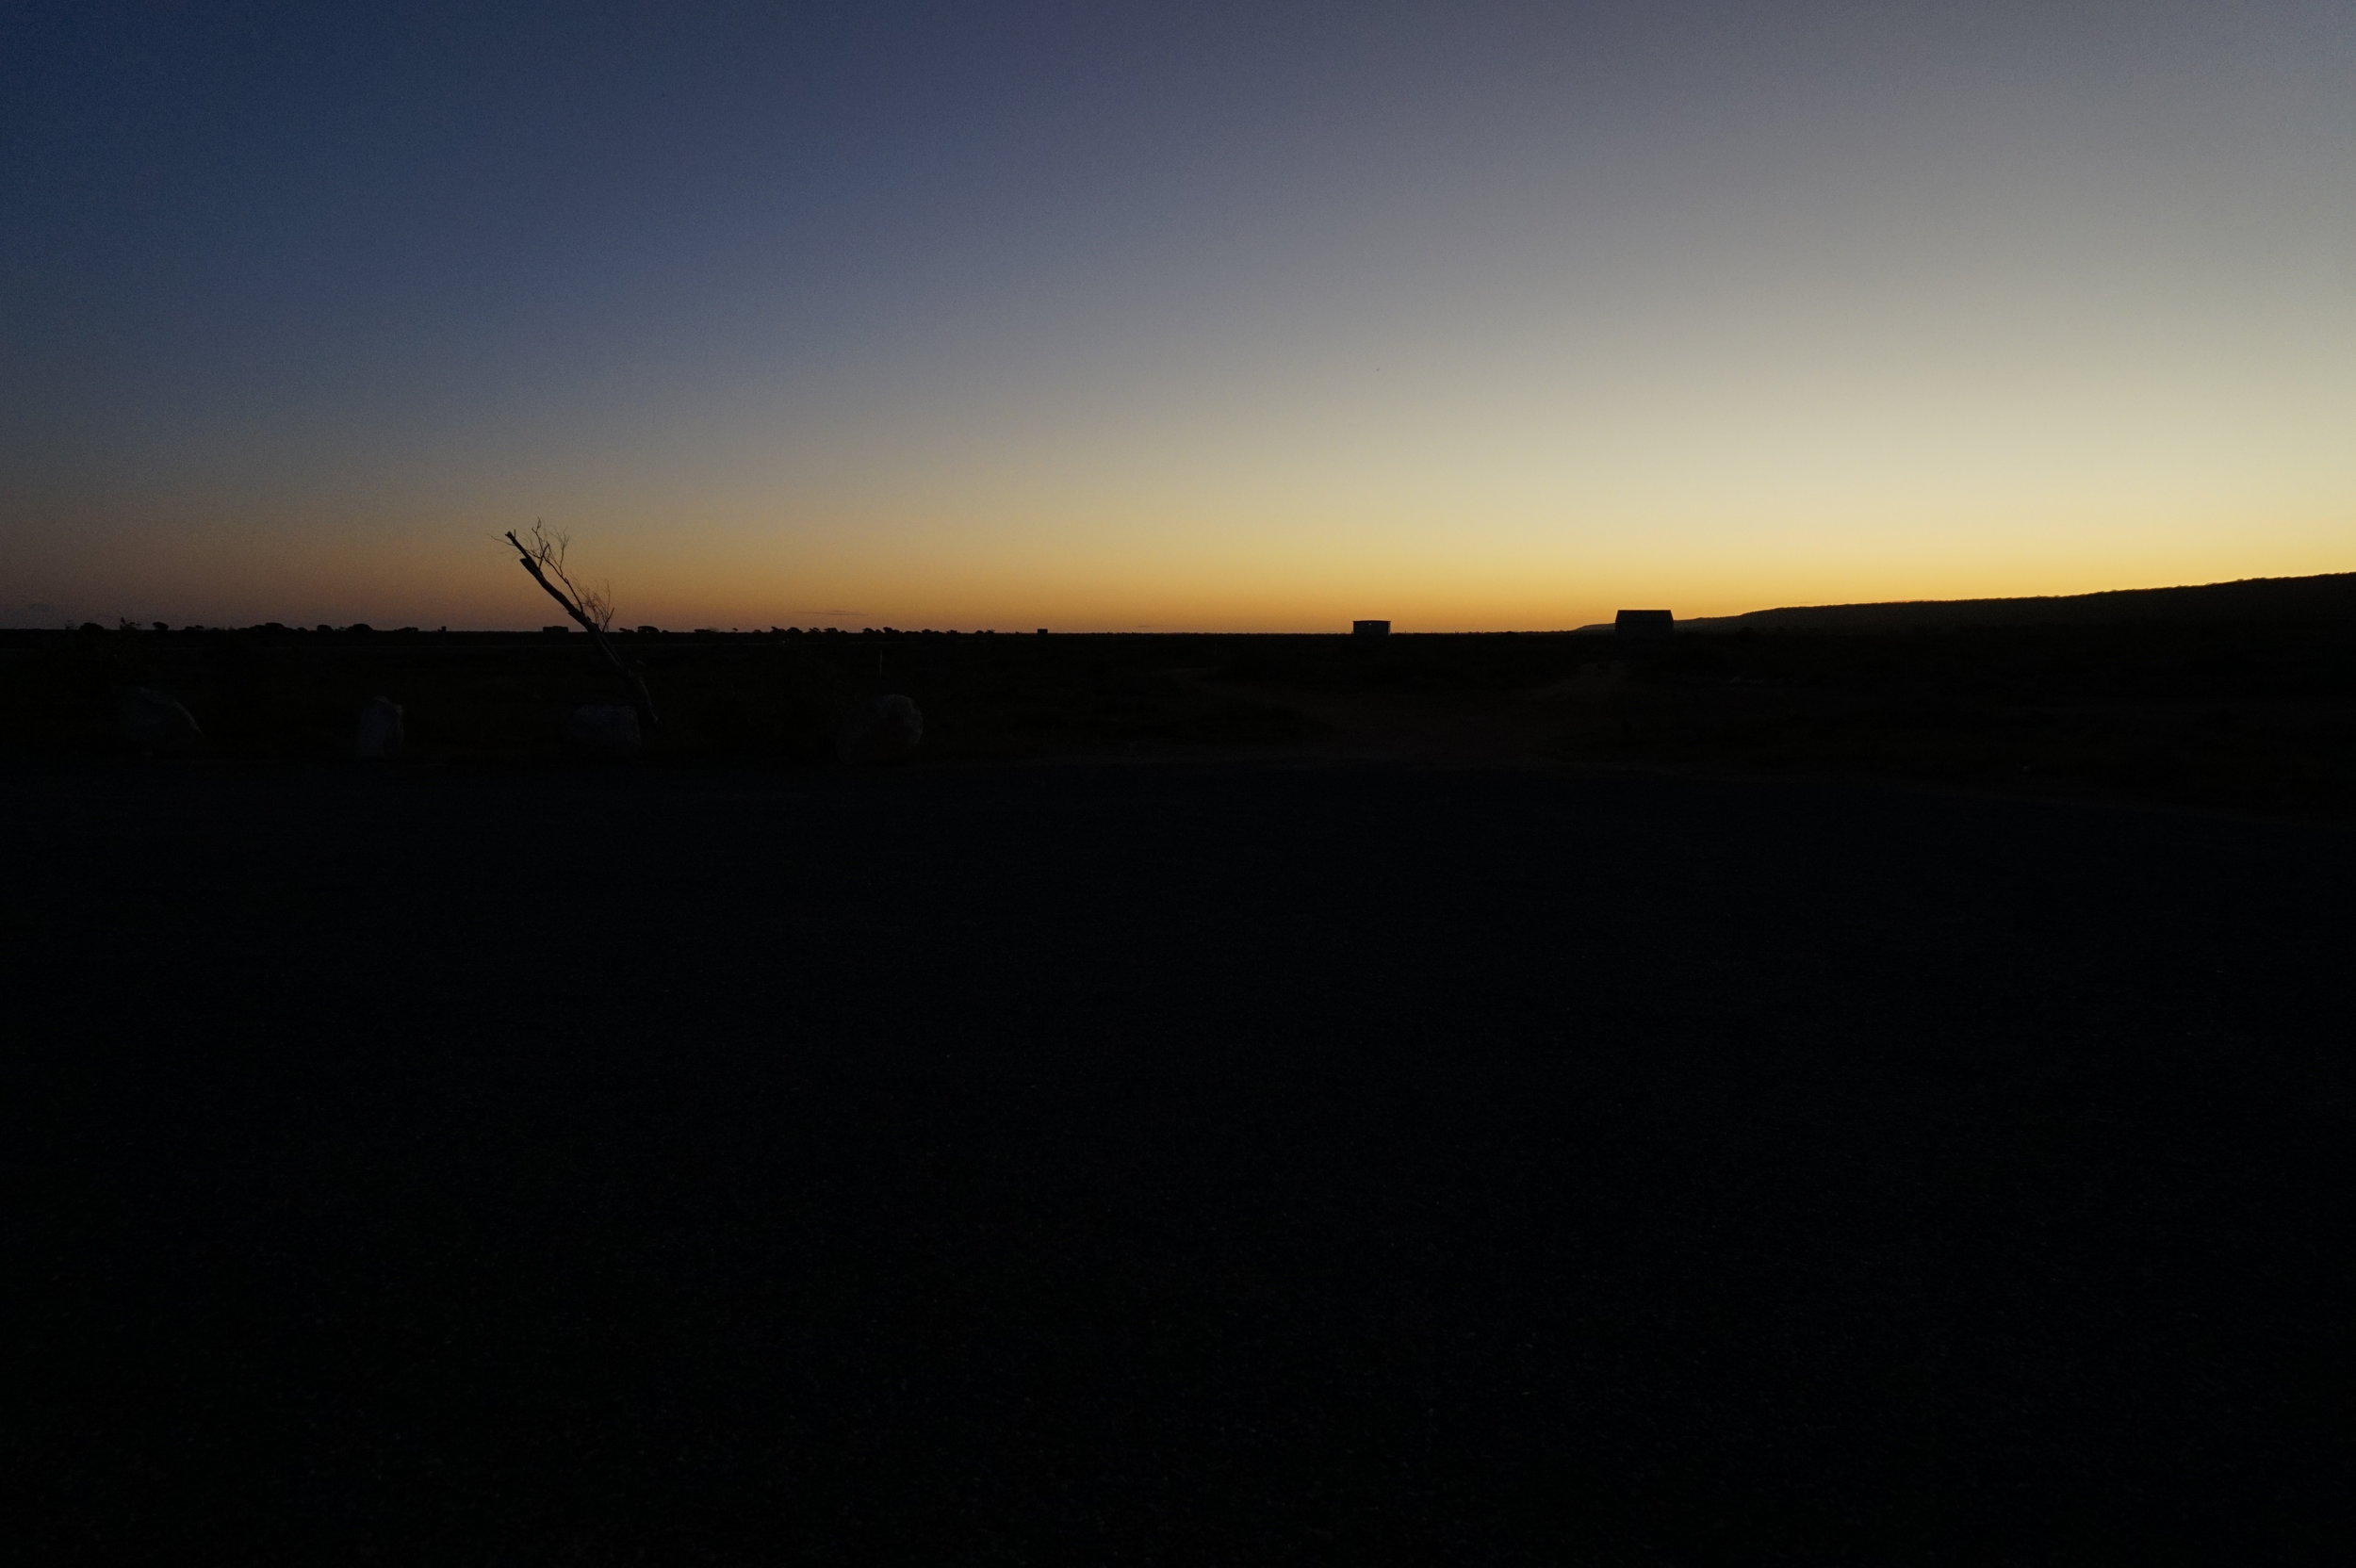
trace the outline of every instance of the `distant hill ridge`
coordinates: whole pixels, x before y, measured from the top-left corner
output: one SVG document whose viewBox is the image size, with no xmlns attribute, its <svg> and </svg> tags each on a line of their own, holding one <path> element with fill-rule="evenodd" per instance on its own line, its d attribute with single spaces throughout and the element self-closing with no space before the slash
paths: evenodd
<svg viewBox="0 0 2356 1568">
<path fill-rule="evenodd" d="M 2356 572 L 2290 578 L 2240 580 L 2218 583 L 2030 597 L 1906 601 L 1774 608 L 1736 615 L 1678 619 L 1678 631 L 1725 632 L 1773 628 L 1868 631 L 1958 627 L 2256 621 L 2309 621 L 2356 615 Z M 1610 632 L 1611 623 L 1579 628 L 1580 631 Z"/>
</svg>

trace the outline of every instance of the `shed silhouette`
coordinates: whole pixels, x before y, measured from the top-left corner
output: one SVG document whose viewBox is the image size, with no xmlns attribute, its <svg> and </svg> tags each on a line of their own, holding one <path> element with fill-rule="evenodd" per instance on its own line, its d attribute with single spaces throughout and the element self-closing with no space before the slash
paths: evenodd
<svg viewBox="0 0 2356 1568">
<path fill-rule="evenodd" d="M 1654 638 L 1670 636 L 1674 629 L 1674 615 L 1669 610 L 1623 610 L 1617 612 L 1614 623 L 1615 635 L 1622 638 Z"/>
</svg>

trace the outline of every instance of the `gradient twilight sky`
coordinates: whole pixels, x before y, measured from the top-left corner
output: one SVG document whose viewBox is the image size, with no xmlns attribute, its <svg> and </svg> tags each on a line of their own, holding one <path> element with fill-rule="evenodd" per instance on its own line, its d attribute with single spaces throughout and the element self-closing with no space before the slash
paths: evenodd
<svg viewBox="0 0 2356 1568">
<path fill-rule="evenodd" d="M 299 5 L 11 3 L 0 7 L 0 614 L 40 602 L 90 618 L 533 626 L 551 611 L 493 536 L 544 516 L 635 624 L 1329 629 L 1384 614 L 1405 630 L 1571 627 L 1635 603 L 1705 615 L 1784 603 L 2060 592 L 2356 568 L 2356 8 L 2342 0 L 1455 4 Z"/>
</svg>

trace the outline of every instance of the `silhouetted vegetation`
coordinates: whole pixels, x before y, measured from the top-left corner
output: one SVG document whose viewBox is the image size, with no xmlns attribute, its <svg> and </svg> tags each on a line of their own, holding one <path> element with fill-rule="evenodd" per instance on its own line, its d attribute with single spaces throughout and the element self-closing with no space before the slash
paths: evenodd
<svg viewBox="0 0 2356 1568">
<path fill-rule="evenodd" d="M 650 760 L 762 759 L 805 764 L 830 760 L 843 716 L 889 691 L 909 694 L 926 713 L 925 757 L 976 759 L 1121 751 L 1146 745 L 1209 746 L 1282 743 L 1312 737 L 1317 727 L 1282 705 L 1190 681 L 1172 665 L 1205 657 L 1197 639 L 991 636 L 939 633 L 614 633 L 658 697 L 664 720 Z M 281 759 L 345 756 L 355 716 L 371 698 L 385 695 L 404 706 L 411 759 L 450 760 L 564 757 L 563 722 L 577 705 L 611 700 L 613 674 L 579 634 L 393 631 L 270 626 L 235 629 L 0 632 L 0 721 L 11 750 L 38 752 L 105 750 L 117 744 L 112 721 L 123 689 L 150 686 L 185 703 L 202 721 L 212 756 Z"/>
<path fill-rule="evenodd" d="M 963 634 L 934 632 L 614 633 L 660 701 L 665 720 L 645 760 L 826 763 L 843 717 L 888 692 L 908 694 L 924 712 L 924 762 L 1062 757 L 1301 756 L 1478 760 L 1761 772 L 1825 772 L 2338 815 L 2356 808 L 2356 618 L 2331 612 L 2267 618 L 1945 626 L 1846 631 L 1808 625 L 1682 634 L 1643 645 L 1595 633 L 1352 636 Z M 263 628 L 172 631 L 89 626 L 75 632 L 0 632 L 0 726 L 18 753 L 124 749 L 112 725 L 123 691 L 147 687 L 188 706 L 214 759 L 346 756 L 355 714 L 377 695 L 405 707 L 410 759 L 446 761 L 562 758 L 564 715 L 613 694 L 613 674 L 579 634 Z"/>
</svg>

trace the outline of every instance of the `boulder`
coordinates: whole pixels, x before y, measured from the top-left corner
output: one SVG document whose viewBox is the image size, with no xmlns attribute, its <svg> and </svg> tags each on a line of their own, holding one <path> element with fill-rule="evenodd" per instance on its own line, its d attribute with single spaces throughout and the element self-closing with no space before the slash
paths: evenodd
<svg viewBox="0 0 2356 1568">
<path fill-rule="evenodd" d="M 203 742 L 202 730 L 185 706 L 165 694 L 145 687 L 124 690 L 118 697 L 116 735 L 126 744 L 145 753 L 184 752 L 196 749 Z"/>
<path fill-rule="evenodd" d="M 363 708 L 358 718 L 353 740 L 353 756 L 363 760 L 388 760 L 399 756 L 404 744 L 403 708 L 400 705 L 381 696 L 372 699 Z"/>
<path fill-rule="evenodd" d="M 853 712 L 838 733 L 837 749 L 842 761 L 851 764 L 881 763 L 905 760 L 916 751 L 923 737 L 923 717 L 910 698 L 897 694 L 880 696 Z"/>
<path fill-rule="evenodd" d="M 635 752 L 641 745 L 642 737 L 638 713 L 632 706 L 590 704 L 576 708 L 565 722 L 564 734 L 567 743 L 581 750 L 598 755 L 618 756 Z"/>
</svg>

